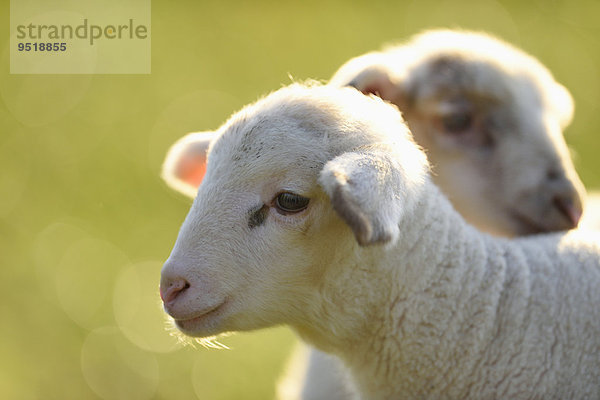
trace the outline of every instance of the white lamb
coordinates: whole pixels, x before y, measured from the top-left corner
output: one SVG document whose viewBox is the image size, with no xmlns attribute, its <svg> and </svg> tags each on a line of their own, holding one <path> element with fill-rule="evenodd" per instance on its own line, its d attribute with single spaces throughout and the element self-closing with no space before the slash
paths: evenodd
<svg viewBox="0 0 600 400">
<path fill-rule="evenodd" d="M 482 230 L 505 236 L 569 229 L 576 227 L 582 213 L 583 186 L 574 168 L 561 131 L 571 122 L 574 106 L 568 90 L 556 82 L 548 69 L 533 57 L 506 43 L 486 34 L 466 31 L 433 30 L 414 36 L 405 44 L 353 58 L 342 66 L 332 77 L 330 84 L 338 86 L 351 85 L 366 93 L 375 93 L 399 107 L 418 144 L 426 149 L 428 158 L 434 169 L 434 180 L 466 219 Z"/>
<path fill-rule="evenodd" d="M 585 193 L 571 160 L 561 132 L 571 121 L 574 107 L 568 90 L 555 81 L 548 69 L 531 56 L 498 39 L 486 34 L 466 31 L 432 30 L 414 36 L 407 43 L 357 57 L 344 64 L 333 76 L 330 84 L 338 86 L 350 85 L 366 93 L 374 93 L 399 107 L 417 142 L 426 149 L 428 159 L 434 170 L 433 178 L 463 217 L 481 230 L 504 236 L 513 236 L 567 229 L 577 226 L 582 214 L 582 198 Z M 282 398 L 327 399 L 342 399 L 347 397 L 336 361 L 331 356 L 312 350 L 302 377 L 289 376 L 281 387 Z M 597 226 L 593 216 L 600 213 L 598 206 L 598 213 L 586 212 L 585 227 Z M 297 380 L 304 381 L 299 388 Z"/>
<path fill-rule="evenodd" d="M 431 181 L 424 153 L 413 143 L 397 109 L 350 89 L 293 85 L 276 92 L 237 113 L 223 126 L 209 149 L 207 172 L 161 276 L 161 297 L 179 329 L 188 335 L 204 337 L 230 331 L 255 329 L 286 323 L 319 349 L 339 356 L 350 370 L 360 398 L 368 399 L 417 398 L 599 398 L 600 392 L 600 244 L 598 237 L 585 239 L 579 231 L 509 241 L 481 234 L 465 222 Z"/>
</svg>

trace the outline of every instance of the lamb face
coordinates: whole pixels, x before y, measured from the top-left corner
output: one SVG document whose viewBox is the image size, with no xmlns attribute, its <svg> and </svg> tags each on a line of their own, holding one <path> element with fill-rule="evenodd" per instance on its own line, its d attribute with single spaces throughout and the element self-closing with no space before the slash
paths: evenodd
<svg viewBox="0 0 600 400">
<path fill-rule="evenodd" d="M 465 218 L 482 230 L 508 236 L 568 229 L 577 226 L 582 210 L 583 187 L 575 171 L 561 131 L 570 122 L 573 106 L 570 95 L 537 60 L 498 40 L 481 34 L 444 31 L 432 31 L 418 36 L 406 45 L 358 57 L 340 68 L 331 80 L 333 85 L 351 85 L 367 93 L 377 93 L 400 108 L 418 143 L 425 148 L 435 172 L 434 179 Z"/>
<path fill-rule="evenodd" d="M 205 337 L 227 331 L 253 329 L 298 320 L 306 312 L 324 275 L 326 266 L 335 264 L 334 259 L 346 256 L 348 248 L 357 245 L 354 237 L 347 234 L 348 226 L 341 222 L 331 207 L 330 195 L 341 205 L 348 194 L 341 190 L 327 194 L 319 183 L 319 179 L 335 180 L 341 164 L 356 161 L 346 152 L 374 141 L 381 142 L 395 136 L 409 137 L 406 130 L 387 134 L 392 129 L 405 128 L 397 111 L 378 100 L 366 99 L 353 89 L 313 88 L 292 87 L 277 92 L 233 117 L 220 131 L 209 152 L 207 171 L 191 209 L 182 227 L 173 250 L 162 271 L 161 294 L 166 310 L 174 319 L 179 329 L 188 335 Z M 345 202 L 347 217 L 357 239 L 364 245 L 391 240 L 398 235 L 396 223 L 386 225 L 386 218 L 393 222 L 399 218 L 393 215 L 371 218 L 372 209 L 359 217 L 352 217 Z M 319 93 L 334 93 L 341 104 L 357 102 L 357 114 L 371 114 L 369 122 L 384 110 L 394 123 L 385 125 L 385 118 L 369 127 L 354 122 L 330 104 L 320 100 Z M 418 166 L 415 171 L 423 170 L 425 163 L 421 151 L 413 149 L 408 152 Z M 325 244 L 336 240 L 335 250 Z M 370 193 L 378 199 L 382 194 Z"/>
<path fill-rule="evenodd" d="M 166 309 L 175 320 L 179 329 L 188 335 L 204 337 L 226 331 L 254 329 L 282 322 L 286 302 L 296 304 L 290 293 L 302 294 L 302 289 L 310 282 L 318 278 L 318 267 L 309 262 L 316 241 L 324 239 L 313 234 L 314 225 L 323 223 L 315 215 L 328 213 L 315 189 L 320 160 L 310 160 L 316 165 L 314 169 L 299 168 L 297 156 L 288 150 L 291 143 L 273 143 L 263 134 L 270 128 L 240 121 L 225 132 L 212 149 L 207 173 L 191 209 L 182 227 L 173 251 L 163 270 L 161 285 Z M 265 145 L 279 153 L 265 154 Z M 239 132 L 243 138 L 232 136 Z M 311 199 L 305 207 L 305 199 Z M 302 208 L 296 212 L 296 205 Z"/>
<path fill-rule="evenodd" d="M 402 107 L 418 142 L 428 149 L 429 156 L 436 168 L 436 181 L 454 202 L 458 211 L 468 219 L 496 233 L 514 232 L 519 235 L 548 231 L 569 229 L 576 226 L 581 216 L 583 188 L 571 162 L 567 147 L 561 134 L 560 121 L 553 115 L 544 111 L 538 89 L 529 79 L 511 77 L 512 83 L 503 72 L 491 67 L 483 68 L 476 63 L 438 59 L 431 64 L 428 72 L 421 77 L 420 88 L 426 82 L 433 86 L 425 90 L 415 90 L 413 102 Z M 499 90 L 496 86 L 500 81 L 507 90 Z"/>
</svg>

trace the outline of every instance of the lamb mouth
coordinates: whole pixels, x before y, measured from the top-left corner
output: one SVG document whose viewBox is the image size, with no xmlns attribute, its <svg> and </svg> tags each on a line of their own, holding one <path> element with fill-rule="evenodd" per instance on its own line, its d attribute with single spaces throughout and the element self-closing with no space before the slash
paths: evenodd
<svg viewBox="0 0 600 400">
<path fill-rule="evenodd" d="M 530 235 L 543 233 L 547 233 L 549 230 L 541 225 L 536 221 L 525 215 L 524 215 L 517 211 L 513 210 L 509 210 L 509 213 L 518 224 L 522 234 Z"/>
<path fill-rule="evenodd" d="M 223 309 L 227 302 L 227 298 L 213 307 L 208 308 L 203 310 L 195 316 L 191 318 L 185 319 L 174 319 L 176 326 L 185 333 L 188 332 L 192 332 L 198 329 L 199 325 L 201 325 L 211 318 L 220 315 Z"/>
</svg>

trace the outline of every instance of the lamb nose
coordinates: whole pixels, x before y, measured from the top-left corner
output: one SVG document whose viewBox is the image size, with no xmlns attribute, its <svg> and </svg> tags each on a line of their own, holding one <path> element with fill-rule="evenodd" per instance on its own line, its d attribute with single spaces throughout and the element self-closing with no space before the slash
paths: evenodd
<svg viewBox="0 0 600 400">
<path fill-rule="evenodd" d="M 160 291 L 160 295 L 162 300 L 164 304 L 168 304 L 174 301 L 178 295 L 185 291 L 190 285 L 184 278 L 178 278 L 164 284 L 161 283 Z"/>
<path fill-rule="evenodd" d="M 582 209 L 580 205 L 574 201 L 570 197 L 558 196 L 553 197 L 553 204 L 561 213 L 567 217 L 571 224 L 572 229 L 573 228 L 577 227 L 582 215 Z"/>
</svg>

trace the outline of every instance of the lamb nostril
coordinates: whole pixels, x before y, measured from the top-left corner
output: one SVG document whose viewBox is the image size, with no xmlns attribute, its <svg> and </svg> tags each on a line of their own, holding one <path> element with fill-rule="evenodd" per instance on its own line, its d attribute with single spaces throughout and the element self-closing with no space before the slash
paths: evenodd
<svg viewBox="0 0 600 400">
<path fill-rule="evenodd" d="M 572 199 L 559 196 L 555 196 L 553 199 L 553 204 L 563 215 L 567 217 L 571 224 L 572 229 L 573 228 L 577 227 L 582 215 L 582 210 L 580 206 L 576 205 Z"/>
<path fill-rule="evenodd" d="M 175 300 L 177 296 L 178 296 L 190 287 L 190 284 L 184 279 L 180 278 L 170 282 L 165 288 L 161 285 L 160 291 L 160 295 L 162 300 L 164 304 L 170 303 Z"/>
</svg>

